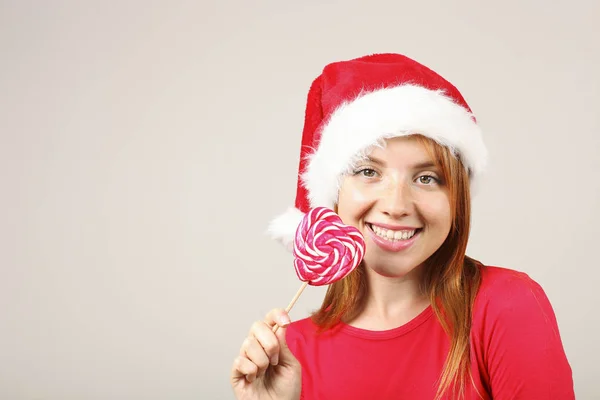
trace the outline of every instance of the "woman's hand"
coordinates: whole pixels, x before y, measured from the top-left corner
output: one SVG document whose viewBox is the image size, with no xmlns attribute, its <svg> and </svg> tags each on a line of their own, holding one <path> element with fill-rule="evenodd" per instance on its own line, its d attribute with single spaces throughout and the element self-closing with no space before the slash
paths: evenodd
<svg viewBox="0 0 600 400">
<path fill-rule="evenodd" d="M 239 355 L 234 362 L 231 375 L 231 383 L 237 400 L 299 400 L 301 390 L 301 365 L 288 348 L 285 337 L 286 333 L 285 327 L 290 323 L 289 315 L 283 310 L 275 309 L 269 312 L 263 321 L 258 321 L 253 324 L 247 337 L 242 344 Z M 274 326 L 279 326 L 277 332 L 273 333 Z"/>
</svg>

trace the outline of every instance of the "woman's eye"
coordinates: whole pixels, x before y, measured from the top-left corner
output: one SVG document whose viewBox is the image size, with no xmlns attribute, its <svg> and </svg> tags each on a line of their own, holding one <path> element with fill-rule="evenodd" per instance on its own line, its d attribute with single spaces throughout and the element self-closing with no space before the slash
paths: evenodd
<svg viewBox="0 0 600 400">
<path fill-rule="evenodd" d="M 371 168 L 368 168 L 364 167 L 366 168 L 361 168 L 356 170 L 353 174 L 353 175 L 357 176 L 361 176 L 367 178 L 373 178 L 377 177 L 378 173 L 377 171 Z"/>
<path fill-rule="evenodd" d="M 423 176 L 419 176 L 418 179 L 419 183 L 426 185 L 430 185 L 437 182 L 437 179 L 434 177 L 430 175 L 421 175 Z"/>
<path fill-rule="evenodd" d="M 375 170 L 367 168 L 360 170 L 359 173 L 360 174 L 366 177 L 370 178 L 375 177 L 377 173 Z"/>
</svg>

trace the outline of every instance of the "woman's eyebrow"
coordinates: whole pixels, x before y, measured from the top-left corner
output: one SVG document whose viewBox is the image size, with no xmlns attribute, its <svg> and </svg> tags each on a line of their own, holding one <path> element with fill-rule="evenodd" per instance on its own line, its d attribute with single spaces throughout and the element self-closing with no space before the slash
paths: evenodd
<svg viewBox="0 0 600 400">
<path fill-rule="evenodd" d="M 412 165 L 412 169 L 420 169 L 437 168 L 438 166 L 434 162 L 430 160 L 425 160 L 427 161 L 422 161 Z M 367 162 L 380 165 L 381 166 L 385 165 L 386 163 L 382 160 L 376 157 L 372 156 L 367 156 L 361 161 L 363 162 Z"/>
<path fill-rule="evenodd" d="M 421 162 L 414 165 L 413 168 L 414 169 L 419 169 L 436 168 L 437 166 L 434 162 L 430 161 L 424 161 L 426 162 Z"/>
<path fill-rule="evenodd" d="M 366 156 L 368 157 L 365 157 L 364 161 L 374 163 L 374 164 L 385 165 L 385 162 L 375 157 L 371 156 Z"/>
</svg>

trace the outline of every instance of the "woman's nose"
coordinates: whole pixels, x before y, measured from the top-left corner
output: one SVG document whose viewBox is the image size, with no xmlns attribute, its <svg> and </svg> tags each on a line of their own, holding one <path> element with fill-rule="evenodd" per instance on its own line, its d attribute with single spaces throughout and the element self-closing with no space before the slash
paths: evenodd
<svg viewBox="0 0 600 400">
<path fill-rule="evenodd" d="M 410 188 L 405 183 L 395 180 L 389 182 L 380 199 L 383 212 L 393 218 L 398 218 L 408 214 L 412 203 L 410 195 Z"/>
</svg>

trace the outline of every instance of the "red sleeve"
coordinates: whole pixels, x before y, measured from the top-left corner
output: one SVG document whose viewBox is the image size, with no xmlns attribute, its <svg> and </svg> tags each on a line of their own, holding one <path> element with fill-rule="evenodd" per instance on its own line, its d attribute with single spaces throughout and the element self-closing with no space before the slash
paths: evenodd
<svg viewBox="0 0 600 400">
<path fill-rule="evenodd" d="M 525 274 L 515 272 L 486 294 L 484 320 L 485 326 L 482 330 L 482 340 L 485 347 L 485 358 L 492 397 L 496 400 L 544 399 L 559 399 L 564 400 L 575 399 L 571 368 L 567 359 L 560 336 L 557 321 L 552 307 L 542 287 Z"/>
</svg>

